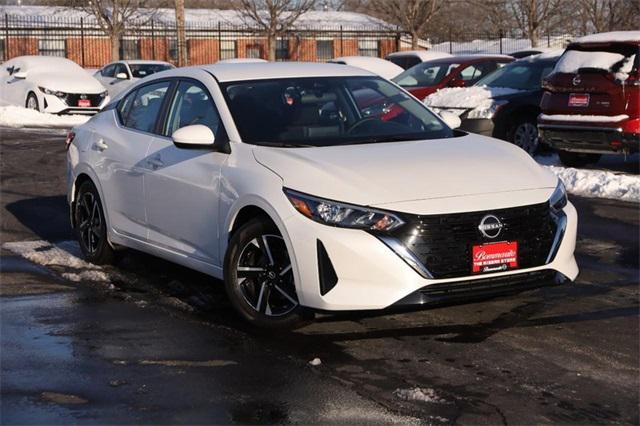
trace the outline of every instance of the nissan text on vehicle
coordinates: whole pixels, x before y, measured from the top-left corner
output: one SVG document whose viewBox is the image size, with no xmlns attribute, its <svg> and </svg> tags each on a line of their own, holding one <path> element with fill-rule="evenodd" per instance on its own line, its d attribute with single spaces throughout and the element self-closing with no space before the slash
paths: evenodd
<svg viewBox="0 0 640 426">
<path fill-rule="evenodd" d="M 392 83 L 367 71 L 345 65 L 302 63 L 211 64 L 160 72 L 140 81 L 68 137 L 68 193 L 72 222 L 85 258 L 97 265 L 112 262 L 115 251 L 129 246 L 222 279 L 231 302 L 243 318 L 261 327 L 293 327 L 316 311 L 381 310 L 467 300 L 571 281 L 579 274 L 574 257 L 577 216 L 561 182 L 516 145 L 451 129 L 422 103 Z"/>
<path fill-rule="evenodd" d="M 77 64 L 71 60 L 59 57 L 39 56 L 23 56 L 14 58 L 3 63 L 0 69 L 0 104 L 6 104 L 24 107 L 46 113 L 63 114 L 95 114 L 110 101 L 106 88 Z"/>
<path fill-rule="evenodd" d="M 597 162 L 602 154 L 619 154 L 626 155 L 638 152 L 640 148 L 640 31 L 622 31 L 585 36 L 569 45 L 552 72 L 544 82 L 544 95 L 541 102 L 542 113 L 538 122 L 542 141 L 557 150 L 561 161 L 566 165 L 577 167 Z"/>
</svg>

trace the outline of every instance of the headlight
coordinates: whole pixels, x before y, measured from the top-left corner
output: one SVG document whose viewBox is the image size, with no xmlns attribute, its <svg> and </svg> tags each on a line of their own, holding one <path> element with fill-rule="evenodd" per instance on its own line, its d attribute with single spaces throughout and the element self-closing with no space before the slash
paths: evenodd
<svg viewBox="0 0 640 426">
<path fill-rule="evenodd" d="M 507 103 L 507 101 L 494 101 L 488 106 L 485 105 L 477 107 L 469 112 L 466 118 L 473 119 L 489 119 L 493 118 L 496 113 L 501 107 Z"/>
<path fill-rule="evenodd" d="M 59 97 L 65 97 L 66 95 L 66 93 L 60 91 L 56 91 L 48 89 L 43 87 L 39 87 L 40 90 L 44 93 L 48 95 L 53 95 Z"/>
<path fill-rule="evenodd" d="M 568 201 L 567 198 L 566 189 L 564 185 L 560 179 L 558 179 L 558 183 L 554 191 L 549 200 L 550 205 L 552 209 L 556 211 L 560 210 L 566 206 Z"/>
<path fill-rule="evenodd" d="M 392 214 L 376 210 L 325 200 L 287 189 L 284 189 L 285 194 L 296 210 L 308 218 L 320 223 L 331 226 L 377 231 L 389 231 L 397 228 L 404 224 L 403 220 Z"/>
</svg>

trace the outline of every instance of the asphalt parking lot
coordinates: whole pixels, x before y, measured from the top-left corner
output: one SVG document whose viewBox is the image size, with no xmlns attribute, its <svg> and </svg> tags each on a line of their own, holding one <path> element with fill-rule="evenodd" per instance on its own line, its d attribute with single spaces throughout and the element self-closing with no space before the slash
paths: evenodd
<svg viewBox="0 0 640 426">
<path fill-rule="evenodd" d="M 639 234 L 640 212 L 638 204 L 571 197 L 580 215 L 577 258 L 582 273 L 574 284 L 537 290 L 491 301 L 398 314 L 323 316 L 301 330 L 273 335 L 249 329 L 235 317 L 225 298 L 221 283 L 202 275 L 137 252 L 127 252 L 115 267 L 95 270 L 75 261 L 65 201 L 65 156 L 62 131 L 0 129 L 2 258 L 1 296 L 1 424 L 119 423 L 156 424 L 248 423 L 259 424 L 305 423 L 530 424 L 639 424 L 639 412 Z M 71 256 L 55 258 L 58 246 Z M 318 357 L 321 365 L 307 364 Z"/>
</svg>

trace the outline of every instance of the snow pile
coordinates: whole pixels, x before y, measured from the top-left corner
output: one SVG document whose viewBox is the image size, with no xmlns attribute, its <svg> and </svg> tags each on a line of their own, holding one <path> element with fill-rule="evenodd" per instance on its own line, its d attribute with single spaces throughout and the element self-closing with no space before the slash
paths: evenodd
<svg viewBox="0 0 640 426">
<path fill-rule="evenodd" d="M 496 97 L 514 94 L 522 91 L 510 88 L 500 87 L 473 86 L 462 88 L 444 88 L 432 94 L 425 98 L 424 103 L 428 106 L 435 107 L 458 108 L 475 108 L 483 106 L 489 107 L 492 99 Z"/>
<path fill-rule="evenodd" d="M 396 397 L 402 400 L 407 401 L 417 401 L 433 403 L 445 403 L 446 400 L 438 396 L 434 390 L 429 388 L 424 388 L 414 387 L 416 388 L 404 389 L 396 389 L 393 393 Z"/>
<path fill-rule="evenodd" d="M 502 45 L 502 51 L 510 53 L 513 52 L 532 49 L 530 40 L 522 38 L 502 38 L 502 44 L 500 39 L 479 39 L 467 42 L 444 42 L 432 45 L 431 49 L 441 51 L 450 52 L 454 54 L 483 54 L 500 53 Z M 542 51 L 551 48 L 564 48 L 573 36 L 568 35 L 562 35 L 560 36 L 554 36 L 549 39 L 549 45 L 544 48 L 534 48 Z"/>
<path fill-rule="evenodd" d="M 9 242 L 2 245 L 3 248 L 23 257 L 32 262 L 43 266 L 63 268 L 62 277 L 72 282 L 89 281 L 108 283 L 110 280 L 109 275 L 98 266 L 88 263 L 78 257 L 81 256 L 79 247 L 77 243 L 72 241 L 66 241 L 56 245 L 46 241 L 25 241 L 21 242 Z"/>
<path fill-rule="evenodd" d="M 603 51 L 590 51 L 568 50 L 558 62 L 554 71 L 561 73 L 575 73 L 581 68 L 594 68 L 606 70 L 610 70 L 613 65 L 625 59 L 625 56 L 621 54 Z"/>
<path fill-rule="evenodd" d="M 640 41 L 640 31 L 615 31 L 613 32 L 609 32 L 594 34 L 589 35 L 578 38 L 575 42 L 584 43 L 596 43 L 616 41 L 621 42 L 636 41 Z"/>
<path fill-rule="evenodd" d="M 590 115 L 583 115 L 575 114 L 567 115 L 559 114 L 555 115 L 539 114 L 539 120 L 554 121 L 564 122 L 568 121 L 577 122 L 605 123 L 610 122 L 619 122 L 627 119 L 630 117 L 628 115 L 624 114 L 612 116 Z"/>
<path fill-rule="evenodd" d="M 567 168 L 552 165 L 544 166 L 558 176 L 562 181 L 570 194 L 586 197 L 596 198 L 617 199 L 625 201 L 640 202 L 640 176 L 636 175 L 618 174 L 609 171 L 599 170 Z"/>
<path fill-rule="evenodd" d="M 0 109 L 0 126 L 16 128 L 30 127 L 47 128 L 70 128 L 84 123 L 89 120 L 89 116 L 73 115 L 61 116 L 43 113 L 17 106 L 2 106 Z"/>
</svg>

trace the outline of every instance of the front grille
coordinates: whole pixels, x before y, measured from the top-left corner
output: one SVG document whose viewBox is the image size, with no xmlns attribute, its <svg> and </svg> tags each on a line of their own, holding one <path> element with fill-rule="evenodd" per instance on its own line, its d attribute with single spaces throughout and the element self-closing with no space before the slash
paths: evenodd
<svg viewBox="0 0 640 426">
<path fill-rule="evenodd" d="M 86 95 L 70 93 L 68 93 L 62 98 L 68 106 L 73 107 L 78 107 L 78 103 L 82 95 L 86 99 L 90 100 L 91 104 L 91 107 L 97 107 L 101 104 L 104 99 L 104 94 L 90 94 Z"/>
<path fill-rule="evenodd" d="M 527 268 L 544 265 L 552 245 L 556 229 L 556 224 L 551 215 L 548 203 L 534 205 L 477 212 L 434 215 L 403 215 L 406 225 L 395 231 L 393 236 L 401 241 L 431 273 L 434 279 L 453 278 L 472 275 L 472 246 L 497 241 L 516 241 L 518 245 L 518 268 Z M 504 226 L 499 236 L 493 240 L 483 236 L 477 227 L 486 214 L 491 214 L 499 218 Z"/>
</svg>

